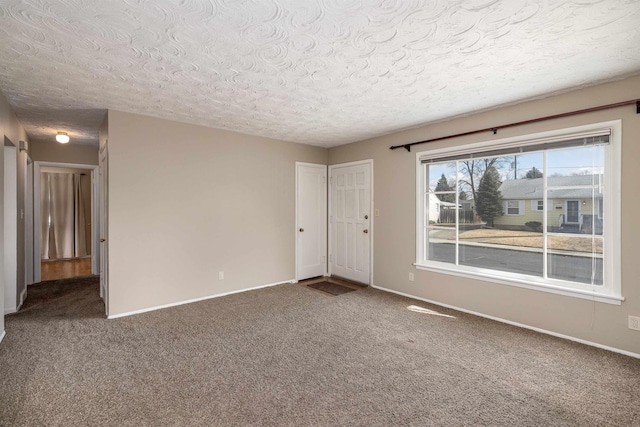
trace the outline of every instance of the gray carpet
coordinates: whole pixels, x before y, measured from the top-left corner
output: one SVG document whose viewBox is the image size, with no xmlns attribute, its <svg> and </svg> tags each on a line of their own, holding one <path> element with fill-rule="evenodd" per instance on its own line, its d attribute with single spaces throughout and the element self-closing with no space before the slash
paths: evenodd
<svg viewBox="0 0 640 427">
<path fill-rule="evenodd" d="M 640 360 L 630 358 L 434 306 L 368 288 L 331 299 L 293 283 L 114 320 L 103 320 L 96 277 L 77 280 L 63 280 L 30 287 L 23 311 L 6 317 L 7 336 L 0 346 L 0 426 L 52 425 L 57 426 L 129 426 L 360 425 L 364 426 L 485 425 L 523 426 L 562 425 L 638 425 L 640 421 Z M 412 304 L 455 318 L 406 309 Z"/>
</svg>

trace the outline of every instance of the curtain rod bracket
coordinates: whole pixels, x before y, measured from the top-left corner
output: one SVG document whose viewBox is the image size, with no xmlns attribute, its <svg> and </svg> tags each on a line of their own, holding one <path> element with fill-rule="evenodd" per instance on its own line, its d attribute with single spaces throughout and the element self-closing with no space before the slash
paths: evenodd
<svg viewBox="0 0 640 427">
<path fill-rule="evenodd" d="M 405 147 L 404 148 L 409 152 L 411 151 L 411 145 L 407 144 L 403 146 Z"/>
<path fill-rule="evenodd" d="M 639 114 L 640 114 L 640 100 L 636 102 L 636 106 L 637 110 L 636 113 Z"/>
<path fill-rule="evenodd" d="M 497 134 L 498 129 L 496 128 L 491 128 L 490 130 L 492 131 L 494 135 Z"/>
</svg>

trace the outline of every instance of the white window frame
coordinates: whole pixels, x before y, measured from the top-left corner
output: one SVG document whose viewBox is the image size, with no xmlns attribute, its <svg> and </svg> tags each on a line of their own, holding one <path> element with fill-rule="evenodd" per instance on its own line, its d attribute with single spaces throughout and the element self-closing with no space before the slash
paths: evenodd
<svg viewBox="0 0 640 427">
<path fill-rule="evenodd" d="M 511 199 L 513 200 L 506 200 L 505 202 L 504 211 L 504 215 L 507 216 L 522 216 L 526 213 L 524 211 L 525 207 L 524 204 L 524 200 L 517 200 Z M 517 204 L 517 213 L 509 213 L 509 209 L 515 209 L 515 207 L 509 207 L 509 202 L 516 202 Z"/>
<path fill-rule="evenodd" d="M 496 283 L 618 305 L 623 301 L 620 271 L 621 271 L 621 227 L 621 144 L 622 124 L 621 120 L 616 120 L 514 137 L 448 148 L 442 148 L 416 153 L 416 261 L 414 265 L 419 269 L 431 271 Z M 468 154 L 477 157 L 483 152 L 505 148 L 512 148 L 540 141 L 568 138 L 575 135 L 598 131 L 610 128 L 609 144 L 605 146 L 604 181 L 604 193 L 608 201 L 604 207 L 603 238 L 604 249 L 603 256 L 604 284 L 600 286 L 585 285 L 573 282 L 549 279 L 496 270 L 445 263 L 426 259 L 427 241 L 425 234 L 428 224 L 424 223 L 425 215 L 424 196 L 429 190 L 425 173 L 426 167 L 421 160 L 432 158 L 434 159 Z M 456 249 L 456 264 L 458 255 Z"/>
</svg>

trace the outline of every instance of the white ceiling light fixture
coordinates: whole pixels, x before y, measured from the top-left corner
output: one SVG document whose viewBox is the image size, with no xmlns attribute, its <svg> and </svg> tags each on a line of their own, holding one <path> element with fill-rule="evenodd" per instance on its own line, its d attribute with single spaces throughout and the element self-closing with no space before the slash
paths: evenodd
<svg viewBox="0 0 640 427">
<path fill-rule="evenodd" d="M 68 143 L 70 139 L 67 133 L 65 132 L 57 132 L 56 139 L 57 142 L 64 144 Z"/>
</svg>

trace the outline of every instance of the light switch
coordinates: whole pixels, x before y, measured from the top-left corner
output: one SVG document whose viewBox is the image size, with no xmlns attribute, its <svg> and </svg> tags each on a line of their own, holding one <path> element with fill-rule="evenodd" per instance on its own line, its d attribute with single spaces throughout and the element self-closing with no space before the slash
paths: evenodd
<svg viewBox="0 0 640 427">
<path fill-rule="evenodd" d="M 377 207 L 375 210 L 374 208 L 374 214 L 376 217 L 380 216 L 380 211 Z"/>
</svg>

